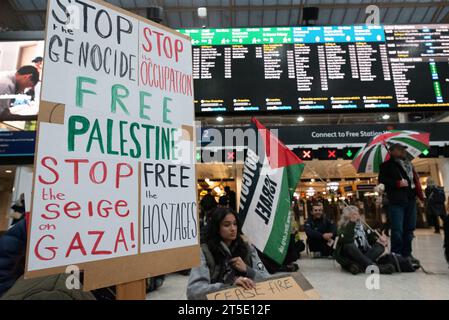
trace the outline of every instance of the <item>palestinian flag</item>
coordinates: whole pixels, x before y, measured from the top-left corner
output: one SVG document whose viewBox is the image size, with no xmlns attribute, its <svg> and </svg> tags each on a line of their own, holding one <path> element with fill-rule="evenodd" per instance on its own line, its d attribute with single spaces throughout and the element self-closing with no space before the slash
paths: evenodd
<svg viewBox="0 0 449 320">
<path fill-rule="evenodd" d="M 292 197 L 305 166 L 302 161 L 257 120 L 253 117 L 252 121 L 257 139 L 256 144 L 249 145 L 243 171 L 239 211 L 239 216 L 243 224 L 243 232 L 255 247 L 277 263 L 282 264 L 285 258 L 288 247 L 291 229 L 290 208 Z"/>
<path fill-rule="evenodd" d="M 358 173 L 378 173 L 381 164 L 390 158 L 389 147 L 393 144 L 399 144 L 406 148 L 406 152 L 409 159 L 413 159 L 428 150 L 430 141 L 430 134 L 425 132 L 421 132 L 405 130 L 392 130 L 374 137 L 356 154 L 352 163 Z"/>
</svg>

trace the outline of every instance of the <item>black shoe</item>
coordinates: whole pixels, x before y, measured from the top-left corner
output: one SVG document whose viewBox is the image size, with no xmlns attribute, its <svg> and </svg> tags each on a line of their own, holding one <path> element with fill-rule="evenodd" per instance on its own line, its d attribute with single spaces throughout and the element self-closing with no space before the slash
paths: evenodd
<svg viewBox="0 0 449 320">
<path fill-rule="evenodd" d="M 287 272 L 295 272 L 299 270 L 299 268 L 298 264 L 294 263 L 290 263 L 292 264 L 289 264 L 286 266 Z"/>
<path fill-rule="evenodd" d="M 362 272 L 362 271 L 358 265 L 354 264 L 350 264 L 348 267 L 348 271 L 354 275 L 356 275 Z"/>
<path fill-rule="evenodd" d="M 381 265 L 378 265 L 379 270 L 380 274 L 391 274 L 395 272 L 395 267 L 391 264 L 385 264 Z"/>
<path fill-rule="evenodd" d="M 421 266 L 420 261 L 412 256 L 411 256 L 407 257 L 407 258 L 411 265 L 414 270 L 417 270 L 421 268 Z"/>
<path fill-rule="evenodd" d="M 412 265 L 416 265 L 420 266 L 420 261 L 411 255 L 408 257 L 407 258 L 411 263 Z"/>
<path fill-rule="evenodd" d="M 436 234 L 440 234 L 440 231 L 439 230 L 435 230 L 434 233 Z"/>
</svg>

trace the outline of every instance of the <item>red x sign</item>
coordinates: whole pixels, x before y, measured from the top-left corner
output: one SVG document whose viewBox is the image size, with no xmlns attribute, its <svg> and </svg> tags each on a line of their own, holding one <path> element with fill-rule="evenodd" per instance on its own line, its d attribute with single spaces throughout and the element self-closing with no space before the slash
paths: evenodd
<svg viewBox="0 0 449 320">
<path fill-rule="evenodd" d="M 235 152 L 231 151 L 233 152 L 227 152 L 227 160 L 234 160 L 235 158 Z"/>
<path fill-rule="evenodd" d="M 338 157 L 336 155 L 336 150 L 328 150 L 328 158 L 334 158 Z"/>
</svg>

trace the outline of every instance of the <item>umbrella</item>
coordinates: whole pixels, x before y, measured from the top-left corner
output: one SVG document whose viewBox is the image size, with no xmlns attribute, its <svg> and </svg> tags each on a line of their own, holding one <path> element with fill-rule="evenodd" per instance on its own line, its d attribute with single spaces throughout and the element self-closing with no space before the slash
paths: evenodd
<svg viewBox="0 0 449 320">
<path fill-rule="evenodd" d="M 358 173 L 378 173 L 380 165 L 389 159 L 390 155 L 388 149 L 392 144 L 398 144 L 403 145 L 406 149 L 407 154 L 410 159 L 414 159 L 429 148 L 430 133 L 404 130 L 392 130 L 374 137 L 356 154 L 352 163 Z"/>
</svg>

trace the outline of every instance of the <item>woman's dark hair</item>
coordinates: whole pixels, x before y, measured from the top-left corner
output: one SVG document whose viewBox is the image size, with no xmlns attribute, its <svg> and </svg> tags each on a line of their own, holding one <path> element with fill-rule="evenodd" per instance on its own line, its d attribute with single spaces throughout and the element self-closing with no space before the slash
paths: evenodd
<svg viewBox="0 0 449 320">
<path fill-rule="evenodd" d="M 235 241 L 231 245 L 230 249 L 234 258 L 238 256 L 244 259 L 248 253 L 248 246 L 242 238 L 242 232 L 240 222 L 237 213 L 233 209 L 225 207 L 218 207 L 211 213 L 211 219 L 208 226 L 207 240 L 206 242 L 210 251 L 214 257 L 215 261 L 217 265 L 222 263 L 225 258 L 220 247 L 220 242 L 223 240 L 220 235 L 220 224 L 228 214 L 232 214 L 235 216 L 237 224 L 237 236 Z"/>
</svg>

